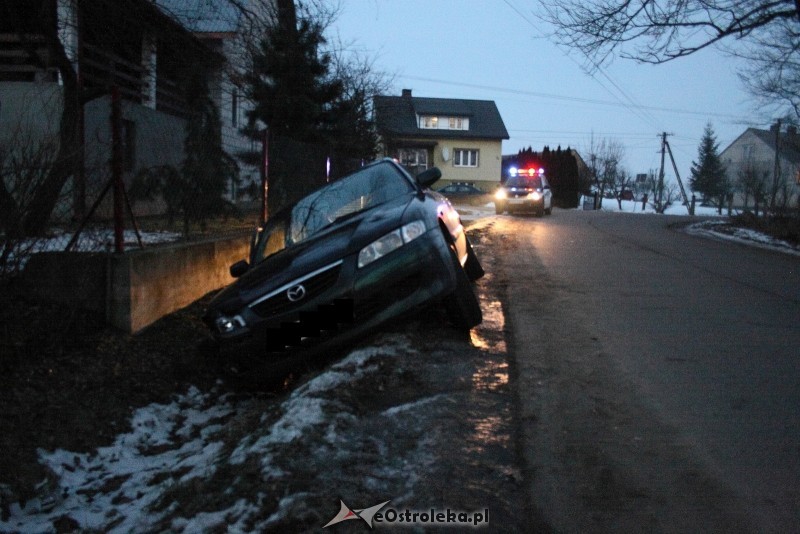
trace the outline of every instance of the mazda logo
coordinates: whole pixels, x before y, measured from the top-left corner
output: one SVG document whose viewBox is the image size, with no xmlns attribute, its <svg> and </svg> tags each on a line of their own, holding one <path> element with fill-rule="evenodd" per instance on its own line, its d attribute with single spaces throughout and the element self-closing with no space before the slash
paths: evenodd
<svg viewBox="0 0 800 534">
<path fill-rule="evenodd" d="M 288 289 L 286 293 L 287 297 L 290 301 L 295 302 L 300 300 L 304 298 L 306 294 L 306 290 L 304 286 L 299 284 Z"/>
</svg>

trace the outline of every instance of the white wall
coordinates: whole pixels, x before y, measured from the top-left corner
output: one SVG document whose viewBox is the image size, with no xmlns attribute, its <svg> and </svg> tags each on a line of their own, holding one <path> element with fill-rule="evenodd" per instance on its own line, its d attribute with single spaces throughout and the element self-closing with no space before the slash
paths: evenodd
<svg viewBox="0 0 800 534">
<path fill-rule="evenodd" d="M 0 82 L 0 143 L 8 149 L 16 143 L 41 141 L 58 142 L 59 122 L 62 105 L 62 95 L 60 86 L 54 82 L 31 83 L 27 82 Z"/>
</svg>

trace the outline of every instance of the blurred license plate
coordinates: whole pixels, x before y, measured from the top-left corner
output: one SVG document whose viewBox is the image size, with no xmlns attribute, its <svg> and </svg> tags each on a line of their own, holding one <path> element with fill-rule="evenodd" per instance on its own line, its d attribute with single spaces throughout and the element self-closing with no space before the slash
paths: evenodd
<svg viewBox="0 0 800 534">
<path fill-rule="evenodd" d="M 522 198 L 512 198 L 508 200 L 509 205 L 510 204 L 521 204 L 525 203 L 526 199 Z"/>
</svg>

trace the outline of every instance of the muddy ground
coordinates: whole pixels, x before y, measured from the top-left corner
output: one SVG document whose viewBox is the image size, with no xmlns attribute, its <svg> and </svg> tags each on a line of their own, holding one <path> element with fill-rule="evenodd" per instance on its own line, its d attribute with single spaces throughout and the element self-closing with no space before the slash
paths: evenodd
<svg viewBox="0 0 800 534">
<path fill-rule="evenodd" d="M 3 287 L 0 302 L 0 427 L 0 479 L 6 500 L 17 498 L 24 500 L 35 494 L 35 487 L 49 476 L 37 460 L 37 450 L 59 448 L 82 452 L 110 444 L 118 433 L 125 428 L 133 409 L 155 402 L 166 402 L 173 394 L 185 391 L 191 384 L 206 390 L 219 379 L 214 361 L 198 356 L 197 340 L 208 336 L 199 318 L 209 296 L 159 321 L 136 336 L 127 335 L 104 325 L 101 317 L 89 312 L 60 305 L 33 302 L 16 292 L 13 283 Z"/>
</svg>

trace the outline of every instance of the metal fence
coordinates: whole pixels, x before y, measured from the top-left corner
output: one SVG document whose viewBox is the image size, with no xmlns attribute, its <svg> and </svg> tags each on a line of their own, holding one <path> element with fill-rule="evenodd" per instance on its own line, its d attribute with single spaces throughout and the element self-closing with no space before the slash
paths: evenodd
<svg viewBox="0 0 800 534">
<path fill-rule="evenodd" d="M 221 154 L 186 153 L 187 120 L 182 116 L 163 112 L 123 98 L 119 90 L 83 105 L 81 121 L 82 139 L 78 167 L 61 190 L 46 233 L 34 236 L 15 235 L 5 227 L 0 235 L 0 276 L 9 277 L 21 272 L 31 254 L 46 251 L 124 252 L 130 250 L 184 240 L 199 240 L 249 232 L 268 214 L 358 167 L 363 162 L 339 157 L 325 146 L 307 144 L 263 132 L 250 138 L 231 126 L 220 126 L 219 141 L 227 162 L 235 164 L 235 172 L 209 190 L 188 169 L 200 169 L 200 174 L 217 164 Z M 18 206 L 22 217 L 37 186 L 44 181 L 54 165 L 57 131 L 34 140 L 4 136 L 0 148 L 0 167 L 4 184 Z"/>
</svg>

